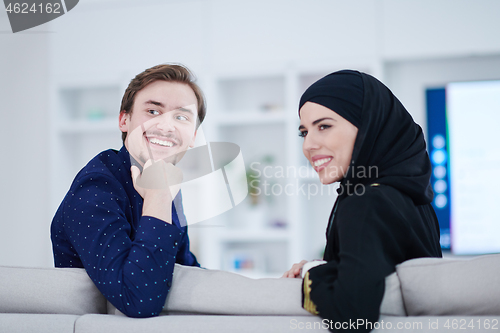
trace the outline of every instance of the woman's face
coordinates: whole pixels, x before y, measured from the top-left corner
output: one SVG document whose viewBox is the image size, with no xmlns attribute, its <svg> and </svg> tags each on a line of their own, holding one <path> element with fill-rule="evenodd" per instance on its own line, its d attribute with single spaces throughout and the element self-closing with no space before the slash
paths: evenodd
<svg viewBox="0 0 500 333">
<path fill-rule="evenodd" d="M 300 115 L 301 119 L 299 128 L 300 134 L 304 139 L 303 146 L 303 153 L 318 174 L 322 184 L 330 184 L 341 180 L 345 175 L 350 164 L 355 141 L 357 135 L 358 129 L 348 121 L 330 109 L 318 104 L 311 102 L 306 102 L 300 110 Z"/>
</svg>

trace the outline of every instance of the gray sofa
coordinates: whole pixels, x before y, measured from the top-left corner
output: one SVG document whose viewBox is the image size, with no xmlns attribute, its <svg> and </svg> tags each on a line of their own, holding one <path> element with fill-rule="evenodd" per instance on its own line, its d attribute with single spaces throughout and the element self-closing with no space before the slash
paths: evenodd
<svg viewBox="0 0 500 333">
<path fill-rule="evenodd" d="M 144 319 L 127 318 L 114 308 L 99 292 L 83 269 L 0 267 L 0 332 L 55 332 L 93 333 L 100 332 L 296 332 L 325 332 L 328 325 L 335 327 L 335 323 L 327 323 L 303 310 L 300 305 L 301 295 L 301 279 L 249 279 L 233 273 L 180 266 L 176 266 L 171 290 L 161 316 Z M 374 325 L 374 332 L 441 332 L 466 331 L 483 332 L 500 331 L 500 255 L 487 255 L 468 260 L 436 259 L 414 259 L 398 265 L 396 272 L 386 278 L 386 290 L 381 307 L 381 316 L 378 323 L 357 322 L 348 327 Z"/>
</svg>

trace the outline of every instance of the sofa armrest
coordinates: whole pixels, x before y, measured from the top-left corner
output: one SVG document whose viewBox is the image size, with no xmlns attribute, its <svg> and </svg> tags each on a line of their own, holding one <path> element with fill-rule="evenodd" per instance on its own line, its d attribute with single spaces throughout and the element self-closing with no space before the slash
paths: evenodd
<svg viewBox="0 0 500 333">
<path fill-rule="evenodd" d="M 1 281 L 0 286 L 0 313 L 72 314 L 79 315 L 93 313 L 101 314 L 106 313 L 106 300 L 91 280 L 84 269 L 78 268 L 33 268 L 0 266 Z"/>
<path fill-rule="evenodd" d="M 500 315 L 500 255 L 485 255 L 475 258 L 466 260 L 433 258 L 426 258 L 410 260 L 401 264 L 396 267 L 397 273 L 400 279 L 403 298 L 408 315 L 412 316 L 429 315 Z"/>
</svg>

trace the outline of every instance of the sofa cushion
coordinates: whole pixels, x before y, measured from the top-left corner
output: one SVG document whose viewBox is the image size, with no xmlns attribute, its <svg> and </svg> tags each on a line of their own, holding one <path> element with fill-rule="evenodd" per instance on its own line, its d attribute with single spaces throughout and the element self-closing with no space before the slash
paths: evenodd
<svg viewBox="0 0 500 333">
<path fill-rule="evenodd" d="M 395 272 L 385 278 L 385 290 L 382 302 L 380 308 L 380 315 L 399 316 L 406 316 L 406 312 L 404 306 L 403 299 L 399 277 L 396 272 Z"/>
<path fill-rule="evenodd" d="M 44 333 L 73 333 L 76 321 L 80 316 L 76 315 L 58 314 L 38 314 L 0 313 L 0 333 L 25 333 L 29 332 Z"/>
<path fill-rule="evenodd" d="M 432 258 L 413 259 L 396 266 L 397 273 L 400 279 L 404 303 L 408 315 L 500 315 L 500 255 L 487 255 L 467 260 Z"/>
<path fill-rule="evenodd" d="M 182 332 L 197 333 L 257 333 L 313 332 L 329 333 L 318 316 L 252 316 L 198 315 L 173 315 L 139 319 L 126 317 L 90 314 L 84 315 L 77 319 L 75 327 L 75 333 L 136 333 L 140 332 L 157 333 L 178 333 Z"/>
<path fill-rule="evenodd" d="M 5 313 L 71 314 L 79 315 L 90 313 L 106 313 L 106 301 L 104 297 L 95 286 L 84 269 L 76 268 L 40 268 L 6 267 L 0 266 L 1 281 L 0 286 L 0 312 Z"/>
<path fill-rule="evenodd" d="M 202 268 L 181 266 L 176 264 L 171 288 L 163 311 L 211 314 L 256 315 L 288 315 L 307 316 L 311 314 L 301 307 L 301 297 L 302 279 L 252 279 L 233 273 L 216 270 L 207 270 Z"/>
</svg>

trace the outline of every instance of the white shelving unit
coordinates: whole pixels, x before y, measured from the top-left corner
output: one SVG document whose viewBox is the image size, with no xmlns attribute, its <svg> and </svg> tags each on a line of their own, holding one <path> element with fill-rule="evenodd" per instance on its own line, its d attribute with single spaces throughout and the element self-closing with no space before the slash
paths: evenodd
<svg viewBox="0 0 500 333">
<path fill-rule="evenodd" d="M 209 109 L 207 114 L 209 141 L 229 141 L 239 145 L 248 171 L 259 170 L 260 193 L 254 205 L 250 194 L 242 203 L 228 212 L 203 223 L 207 227 L 199 230 L 201 262 L 208 268 L 232 271 L 254 278 L 279 277 L 295 263 L 301 260 L 321 257 L 325 243 L 324 232 L 329 214 L 336 197 L 336 192 L 331 188 L 319 198 L 318 194 L 322 191 L 318 177 L 302 154 L 302 139 L 298 137 L 298 124 L 297 106 L 301 93 L 312 83 L 326 74 L 328 70 L 299 71 L 289 68 L 268 71 L 218 73 L 207 80 Z M 315 190 L 314 199 L 308 194 L 308 190 Z M 308 237 L 314 234 L 316 238 Z"/>
<path fill-rule="evenodd" d="M 203 125 L 209 141 L 233 142 L 239 145 L 248 172 L 252 171 L 254 176 L 265 167 L 271 168 L 275 165 L 289 165 L 288 142 L 284 139 L 289 137 L 291 124 L 295 121 L 288 112 L 290 105 L 288 98 L 285 72 L 264 72 L 239 75 L 232 73 L 219 73 L 203 80 L 208 102 L 207 123 Z M 258 197 L 249 196 L 239 205 L 227 212 L 200 224 L 191 226 L 191 230 L 199 227 L 200 261 L 207 268 L 233 271 L 253 278 L 281 276 L 291 259 L 289 246 L 294 231 L 290 219 L 289 200 L 283 197 L 264 195 L 263 188 L 259 187 L 262 192 Z M 275 177 L 266 177 L 252 178 L 249 173 L 246 178 L 255 181 L 254 186 L 265 181 L 276 186 L 283 182 Z"/>
<path fill-rule="evenodd" d="M 99 79 L 93 78 L 87 73 L 78 78 L 69 78 L 54 84 L 52 96 L 51 127 L 51 196 L 50 201 L 52 214 L 55 212 L 77 173 L 92 158 L 101 151 L 112 148 L 119 150 L 122 144 L 121 133 L 118 128 L 118 121 L 121 98 L 128 82 L 120 77 L 104 78 Z"/>
</svg>

